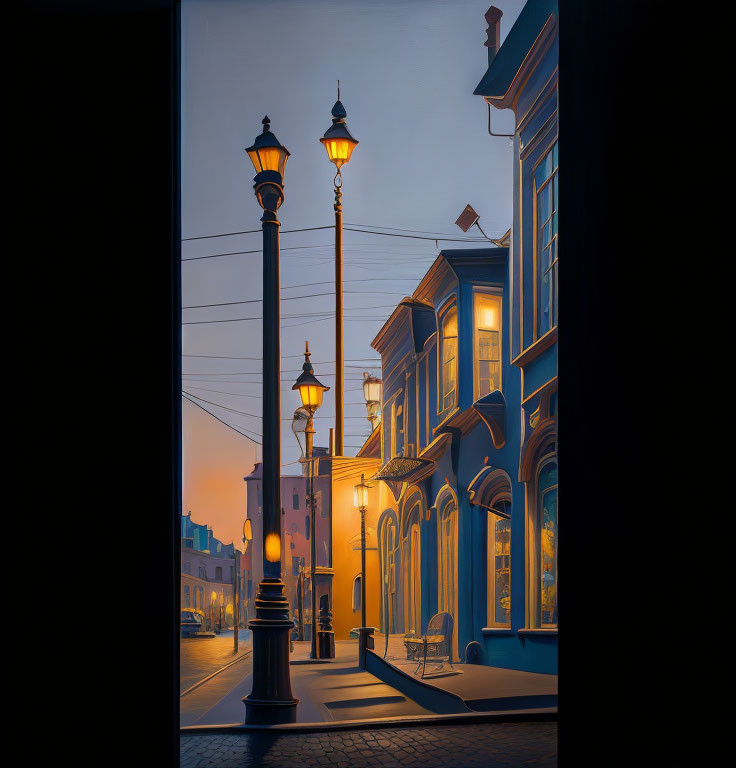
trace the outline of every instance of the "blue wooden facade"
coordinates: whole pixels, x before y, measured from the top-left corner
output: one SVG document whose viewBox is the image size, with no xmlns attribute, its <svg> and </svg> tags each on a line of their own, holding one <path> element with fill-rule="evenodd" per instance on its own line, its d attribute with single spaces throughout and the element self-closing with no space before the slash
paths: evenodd
<svg viewBox="0 0 736 768">
<path fill-rule="evenodd" d="M 386 490 L 377 532 L 382 585 L 381 627 L 395 633 L 424 633 L 431 615 L 446 609 L 455 617 L 454 656 L 462 659 L 469 641 L 480 643 L 483 663 L 536 672 L 557 673 L 557 467 L 556 448 L 557 356 L 557 25 L 556 2 L 529 0 L 475 91 L 491 105 L 515 110 L 514 212 L 510 247 L 443 250 L 412 296 L 399 304 L 372 344 L 382 358 L 383 381 L 381 469 L 376 476 Z"/>
</svg>

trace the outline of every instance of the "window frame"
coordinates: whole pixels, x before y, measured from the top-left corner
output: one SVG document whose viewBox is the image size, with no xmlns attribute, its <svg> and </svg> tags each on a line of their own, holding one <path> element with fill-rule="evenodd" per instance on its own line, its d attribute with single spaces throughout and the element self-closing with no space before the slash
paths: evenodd
<svg viewBox="0 0 736 768">
<path fill-rule="evenodd" d="M 511 524 L 511 520 L 495 513 L 492 507 L 487 510 L 487 612 L 487 628 L 511 629 L 511 611 L 513 607 L 511 600 L 511 545 L 510 538 L 511 532 L 509 528 L 508 563 L 508 585 L 510 604 L 507 622 L 498 622 L 495 618 L 496 592 L 495 565 L 496 522 L 503 520 Z M 511 504 L 511 498 L 507 494 L 494 500 L 493 505 L 504 502 Z"/>
<path fill-rule="evenodd" d="M 544 506 L 542 502 L 542 491 L 540 487 L 539 479 L 542 472 L 549 464 L 554 464 L 558 469 L 557 453 L 547 453 L 540 461 L 536 473 L 536 528 L 537 532 L 535 557 L 536 561 L 536 587 L 537 603 L 535 612 L 538 627 L 542 629 L 558 629 L 558 622 L 542 622 L 542 580 L 543 576 L 542 561 L 542 522 Z M 554 559 L 555 577 L 555 590 L 558 591 L 558 554 L 557 541 L 555 541 Z M 554 484 L 544 488 L 543 492 L 557 491 L 559 487 L 559 479 Z M 555 536 L 558 537 L 558 518 L 556 513 Z M 556 591 L 555 603 L 557 603 L 557 593 Z"/>
<path fill-rule="evenodd" d="M 542 333 L 540 329 L 542 287 L 540 274 L 542 247 L 540 236 L 541 227 L 539 221 L 538 196 L 545 187 L 551 184 L 554 178 L 558 176 L 559 165 L 553 169 L 552 173 L 538 189 L 535 176 L 538 168 L 554 150 L 558 142 L 558 137 L 556 129 L 551 139 L 536 161 L 531 166 L 530 175 L 532 186 L 532 216 L 533 240 L 533 342 L 537 340 L 557 327 L 557 322 L 550 315 L 550 326 Z M 553 270 L 556 278 L 558 259 L 558 233 L 556 232 L 550 241 L 550 245 L 554 242 L 555 257 L 545 273 Z M 551 220 L 559 209 L 553 209 L 552 215 L 546 221 Z M 555 315 L 558 311 L 557 300 L 555 300 Z M 555 287 L 559 282 L 555 280 Z"/>
<path fill-rule="evenodd" d="M 474 287 L 472 295 L 473 329 L 473 350 L 474 402 L 480 398 L 480 331 L 485 329 L 481 329 L 477 321 L 476 310 L 477 296 L 490 296 L 497 300 L 499 315 L 499 342 L 498 346 L 499 352 L 499 383 L 498 390 L 503 392 L 503 290 L 483 287 Z"/>
<path fill-rule="evenodd" d="M 459 356 L 460 320 L 457 297 L 453 295 L 444 304 L 437 314 L 438 341 L 437 372 L 438 377 L 437 398 L 437 416 L 447 413 L 458 406 L 459 398 Z M 455 315 L 457 328 L 456 336 L 454 364 L 455 372 L 455 389 L 445 395 L 445 341 L 444 326 L 449 314 L 454 311 Z M 445 398 L 454 392 L 453 402 L 445 406 Z"/>
</svg>

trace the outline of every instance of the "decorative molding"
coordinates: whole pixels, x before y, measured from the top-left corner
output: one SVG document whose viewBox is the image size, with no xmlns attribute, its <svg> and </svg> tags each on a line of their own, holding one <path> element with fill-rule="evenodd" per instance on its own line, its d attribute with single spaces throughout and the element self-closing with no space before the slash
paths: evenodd
<svg viewBox="0 0 736 768">
<path fill-rule="evenodd" d="M 495 390 L 476 401 L 472 407 L 478 414 L 489 430 L 495 448 L 499 449 L 503 447 L 505 443 L 506 434 L 506 405 L 504 396 L 500 390 Z"/>
</svg>

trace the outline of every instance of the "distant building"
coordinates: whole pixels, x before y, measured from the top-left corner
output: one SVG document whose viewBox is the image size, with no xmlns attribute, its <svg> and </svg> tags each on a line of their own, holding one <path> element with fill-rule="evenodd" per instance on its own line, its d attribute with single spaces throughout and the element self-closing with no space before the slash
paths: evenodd
<svg viewBox="0 0 736 768">
<path fill-rule="evenodd" d="M 311 586 L 309 579 L 311 564 L 310 553 L 312 532 L 308 499 L 308 480 L 305 467 L 304 474 L 281 476 L 282 525 L 281 570 L 292 617 L 296 623 L 301 609 L 298 587 L 300 570 L 304 573 L 304 621 L 307 626 L 311 620 Z M 321 594 L 329 594 L 332 603 L 332 583 L 331 487 L 329 473 L 329 462 L 321 458 L 315 464 L 314 490 L 316 507 L 316 560 L 317 604 Z M 254 603 L 259 583 L 263 577 L 263 548 L 262 463 L 257 463 L 250 475 L 246 476 L 248 516 L 251 520 L 253 539 L 248 549 L 248 554 L 251 558 L 251 567 L 245 588 L 248 595 L 248 617 L 253 618 L 255 614 Z M 327 450 L 315 447 L 315 455 L 325 455 Z M 312 637 L 305 625 L 305 638 Z"/>
<path fill-rule="evenodd" d="M 215 625 L 226 627 L 233 627 L 233 589 L 236 564 L 234 559 L 237 551 L 239 572 L 241 565 L 241 554 L 232 543 L 224 544 L 214 536 L 211 528 L 205 524 L 194 523 L 189 512 L 185 515 L 180 514 L 181 528 L 181 608 L 192 608 L 203 610 L 207 618 L 207 626 L 210 626 L 213 616 Z"/>
</svg>

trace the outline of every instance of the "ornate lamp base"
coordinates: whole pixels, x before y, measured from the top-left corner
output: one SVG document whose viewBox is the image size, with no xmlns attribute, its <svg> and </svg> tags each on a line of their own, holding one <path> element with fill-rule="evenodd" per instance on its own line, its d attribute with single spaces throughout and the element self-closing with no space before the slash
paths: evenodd
<svg viewBox="0 0 736 768">
<path fill-rule="evenodd" d="M 253 685 L 251 693 L 242 700 L 246 709 L 245 723 L 250 724 L 286 723 L 295 722 L 298 699 L 294 698 L 291 688 L 289 658 L 289 636 L 294 623 L 289 618 L 289 606 L 284 594 L 285 584 L 279 579 L 265 577 L 259 586 L 259 592 L 255 603 L 256 617 L 249 622 L 249 628 L 253 634 Z"/>
</svg>

